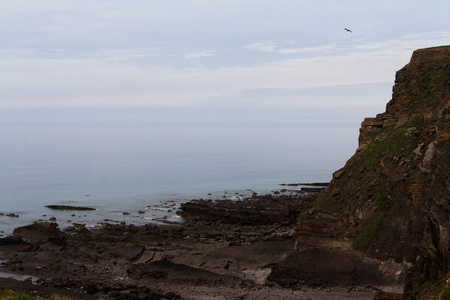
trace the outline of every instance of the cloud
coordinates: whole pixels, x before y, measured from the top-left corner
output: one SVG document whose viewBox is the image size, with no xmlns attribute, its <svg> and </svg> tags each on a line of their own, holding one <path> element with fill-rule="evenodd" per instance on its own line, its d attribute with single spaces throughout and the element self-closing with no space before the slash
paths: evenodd
<svg viewBox="0 0 450 300">
<path fill-rule="evenodd" d="M 200 67 L 183 69 L 150 67 L 145 69 L 139 65 L 125 63 L 119 60 L 102 59 L 102 55 L 76 59 L 20 58 L 0 60 L 0 84 L 2 92 L 1 107 L 52 106 L 62 107 L 79 106 L 135 106 L 158 107 L 188 106 L 195 105 L 199 100 L 217 96 L 232 97 L 245 91 L 259 89 L 303 89 L 312 87 L 393 81 L 395 71 L 402 67 L 409 59 L 411 52 L 389 52 L 353 53 L 335 56 L 320 56 L 312 58 L 300 58 L 284 60 L 252 66 L 235 66 L 219 68 L 210 68 Z"/>
<path fill-rule="evenodd" d="M 215 55 L 214 51 L 200 51 L 202 52 L 197 52 L 188 54 L 185 56 L 187 59 L 200 58 L 206 57 L 210 57 Z"/>
<path fill-rule="evenodd" d="M 245 48 L 256 51 L 261 52 L 274 52 L 277 47 L 277 45 L 273 43 L 269 42 L 262 42 L 258 43 L 254 43 L 250 45 L 245 46 Z"/>
<path fill-rule="evenodd" d="M 413 50 L 418 49 L 418 45 L 436 46 L 448 41 L 449 32 L 442 31 L 429 35 L 410 35 L 401 39 L 365 42 L 361 39 L 351 44 L 330 44 L 314 47 L 295 48 L 297 53 L 287 56 L 280 49 L 271 53 L 271 61 L 266 59 L 264 63 L 255 63 L 238 65 L 233 61 L 218 67 L 208 67 L 199 65 L 185 66 L 179 64 L 156 66 L 154 61 L 159 61 L 165 57 L 145 49 L 108 49 L 100 51 L 69 51 L 65 49 L 2 51 L 0 57 L 0 88 L 2 92 L 0 107 L 116 107 L 121 106 L 144 107 L 181 107 L 203 105 L 210 99 L 219 98 L 226 104 L 232 105 L 233 99 L 243 99 L 242 95 L 250 96 L 245 91 L 260 90 L 301 90 L 313 87 L 342 86 L 370 83 L 393 82 L 395 73 L 409 61 Z M 284 93 L 274 94 L 258 105 L 287 106 L 288 101 Z M 198 61 L 215 54 L 217 50 L 192 52 L 188 59 L 186 55 L 177 58 Z M 268 47 L 274 43 L 256 43 L 261 47 Z M 391 95 L 387 93 L 381 100 L 386 102 Z M 227 52 L 223 50 L 220 56 L 227 57 Z M 320 105 L 333 105 L 331 100 Z M 170 53 L 165 56 L 170 59 Z"/>
<path fill-rule="evenodd" d="M 380 3 L 370 5 L 355 1 L 353 5 L 343 6 L 332 1 L 319 2 L 309 1 L 283 1 L 275 4 L 271 1 L 196 1 L 181 4 L 169 1 L 139 1 L 123 4 L 119 1 L 63 1 L 57 5 L 52 1 L 17 0 L 6 10 L 0 11 L 0 25 L 10 30 L 0 32 L 3 49 L 0 54 L 0 107 L 115 107 L 122 106 L 145 107 L 189 107 L 203 105 L 218 98 L 226 106 L 238 100 L 248 104 L 268 107 L 314 105 L 304 97 L 297 101 L 296 94 L 288 95 L 284 91 L 300 91 L 314 87 L 347 86 L 393 82 L 395 72 L 407 63 L 414 49 L 448 43 L 450 33 L 433 29 L 449 22 L 444 18 L 434 18 L 432 12 L 438 16 L 443 14 L 448 2 L 442 1 L 437 4 L 419 3 L 431 14 L 423 14 L 417 5 L 406 14 L 399 15 L 406 3 L 391 6 Z M 323 107 L 346 103 L 353 107 L 358 106 L 357 98 L 350 91 L 348 100 L 341 99 L 337 104 L 325 97 L 315 104 Z M 425 27 L 425 32 L 407 35 L 419 26 Z M 345 25 L 355 30 L 351 35 L 344 32 Z M 263 91 L 255 99 L 251 91 Z M 375 99 L 365 96 L 366 103 Z M 383 17 L 397 15 L 397 19 Z M 414 20 L 419 15 L 421 22 Z M 434 25 L 434 19 L 441 20 Z"/>
<path fill-rule="evenodd" d="M 354 51 L 381 51 L 385 50 L 396 51 L 411 51 L 415 49 L 422 48 L 445 45 L 448 44 L 448 40 L 450 39 L 450 31 L 438 31 L 434 32 L 429 32 L 425 34 L 414 34 L 406 35 L 401 38 L 393 39 L 378 40 L 368 41 L 362 41 L 362 43 L 353 45 Z"/>
<path fill-rule="evenodd" d="M 338 46 L 335 44 L 329 44 L 331 45 L 326 45 L 314 47 L 291 48 L 289 48 L 277 50 L 278 53 L 283 54 L 296 54 L 311 53 L 324 52 L 328 52 L 336 48 Z"/>
</svg>

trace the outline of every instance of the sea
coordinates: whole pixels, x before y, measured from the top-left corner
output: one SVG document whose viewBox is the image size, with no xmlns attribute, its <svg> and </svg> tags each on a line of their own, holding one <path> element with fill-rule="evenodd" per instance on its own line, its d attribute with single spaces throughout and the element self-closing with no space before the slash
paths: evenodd
<svg viewBox="0 0 450 300">
<path fill-rule="evenodd" d="M 0 229 L 0 236 L 10 235 L 14 228 L 30 224 L 35 221 L 47 221 L 54 220 L 63 228 L 79 222 L 95 227 L 104 222 L 124 222 L 128 224 L 139 224 L 180 221 L 176 213 L 181 203 L 194 199 L 239 199 L 253 193 L 266 194 L 285 188 L 280 184 L 322 182 L 330 182 L 333 172 L 341 168 L 354 153 L 357 147 L 358 128 L 349 126 L 257 127 L 185 127 L 37 126 L 0 126 Z M 50 209 L 46 205 L 64 205 L 92 207 L 94 211 L 62 211 Z M 300 187 L 289 187 L 294 190 Z"/>
</svg>

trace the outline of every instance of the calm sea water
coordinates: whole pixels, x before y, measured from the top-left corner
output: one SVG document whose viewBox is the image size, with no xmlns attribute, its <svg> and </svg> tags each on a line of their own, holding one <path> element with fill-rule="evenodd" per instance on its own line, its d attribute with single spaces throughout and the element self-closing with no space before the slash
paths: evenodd
<svg viewBox="0 0 450 300">
<path fill-rule="evenodd" d="M 140 224 L 164 218 L 174 219 L 177 206 L 182 202 L 194 198 L 209 198 L 236 197 L 254 192 L 264 193 L 279 189 L 281 183 L 311 182 L 325 182 L 330 180 L 333 172 L 342 167 L 355 151 L 358 133 L 356 128 L 198 128 L 116 127 L 0 127 L 0 209 L 5 215 L 0 217 L 0 234 L 6 235 L 11 233 L 13 228 L 28 224 L 35 220 L 47 220 L 54 216 L 62 227 L 78 221 L 94 225 L 106 219 Z M 51 204 L 97 207 L 93 212 L 56 211 L 44 207 Z M 19 218 L 7 217 L 9 213 L 19 214 Z"/>
</svg>

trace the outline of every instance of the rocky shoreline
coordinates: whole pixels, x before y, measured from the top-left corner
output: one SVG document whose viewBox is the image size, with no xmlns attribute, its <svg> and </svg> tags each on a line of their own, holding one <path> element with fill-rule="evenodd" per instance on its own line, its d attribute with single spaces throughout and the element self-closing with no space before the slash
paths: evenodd
<svg viewBox="0 0 450 300">
<path fill-rule="evenodd" d="M 99 228 L 88 228 L 82 223 L 61 230 L 56 223 L 36 223 L 15 229 L 13 235 L 0 239 L 0 272 L 6 277 L 11 274 L 32 276 L 34 280 L 21 281 L 8 278 L 0 278 L 0 287 L 23 290 L 44 296 L 55 292 L 78 299 L 300 299 L 373 299 L 376 288 L 372 286 L 357 286 L 346 283 L 330 283 L 322 286 L 299 281 L 286 280 L 285 276 L 280 276 L 285 270 L 290 272 L 285 260 L 296 253 L 296 227 L 298 215 L 310 209 L 317 196 L 317 191 L 286 194 L 255 195 L 241 200 L 195 200 L 182 204 L 179 211 L 184 222 L 161 225 L 149 224 L 143 226 L 103 223 Z"/>
<path fill-rule="evenodd" d="M 56 223 L 37 223 L 15 229 L 13 235 L 0 240 L 0 274 L 16 274 L 33 277 L 26 281 L 7 279 L 0 280 L 0 287 L 27 289 L 45 295 L 50 289 L 60 293 L 72 293 L 76 298 L 135 299 L 436 299 L 447 299 L 450 294 L 449 186 L 450 162 L 450 101 L 450 46 L 416 50 L 410 63 L 397 72 L 392 100 L 386 105 L 386 112 L 364 120 L 360 128 L 359 147 L 343 168 L 335 172 L 332 180 L 324 191 L 319 182 L 296 192 L 289 191 L 288 187 L 305 184 L 286 184 L 281 191 L 262 196 L 256 194 L 245 199 L 193 200 L 180 206 L 181 223 L 135 225 L 103 223 L 101 227 L 92 229 L 78 223 L 62 231 Z"/>
</svg>

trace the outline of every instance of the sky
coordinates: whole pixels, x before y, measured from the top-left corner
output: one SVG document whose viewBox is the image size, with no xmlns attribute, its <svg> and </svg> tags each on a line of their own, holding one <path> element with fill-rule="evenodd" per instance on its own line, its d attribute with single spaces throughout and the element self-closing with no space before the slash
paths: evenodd
<svg viewBox="0 0 450 300">
<path fill-rule="evenodd" d="M 0 0 L 0 124 L 10 124 L 58 122 L 71 124 L 100 122 L 157 125 L 184 124 L 199 125 L 219 125 L 298 126 L 308 124 L 359 124 L 363 119 L 384 112 L 386 103 L 390 100 L 396 71 L 408 63 L 414 49 L 450 44 L 450 0 L 380 0 L 375 1 L 355 0 L 270 0 L 188 0 L 132 0 L 128 1 L 108 0 Z"/>
</svg>

